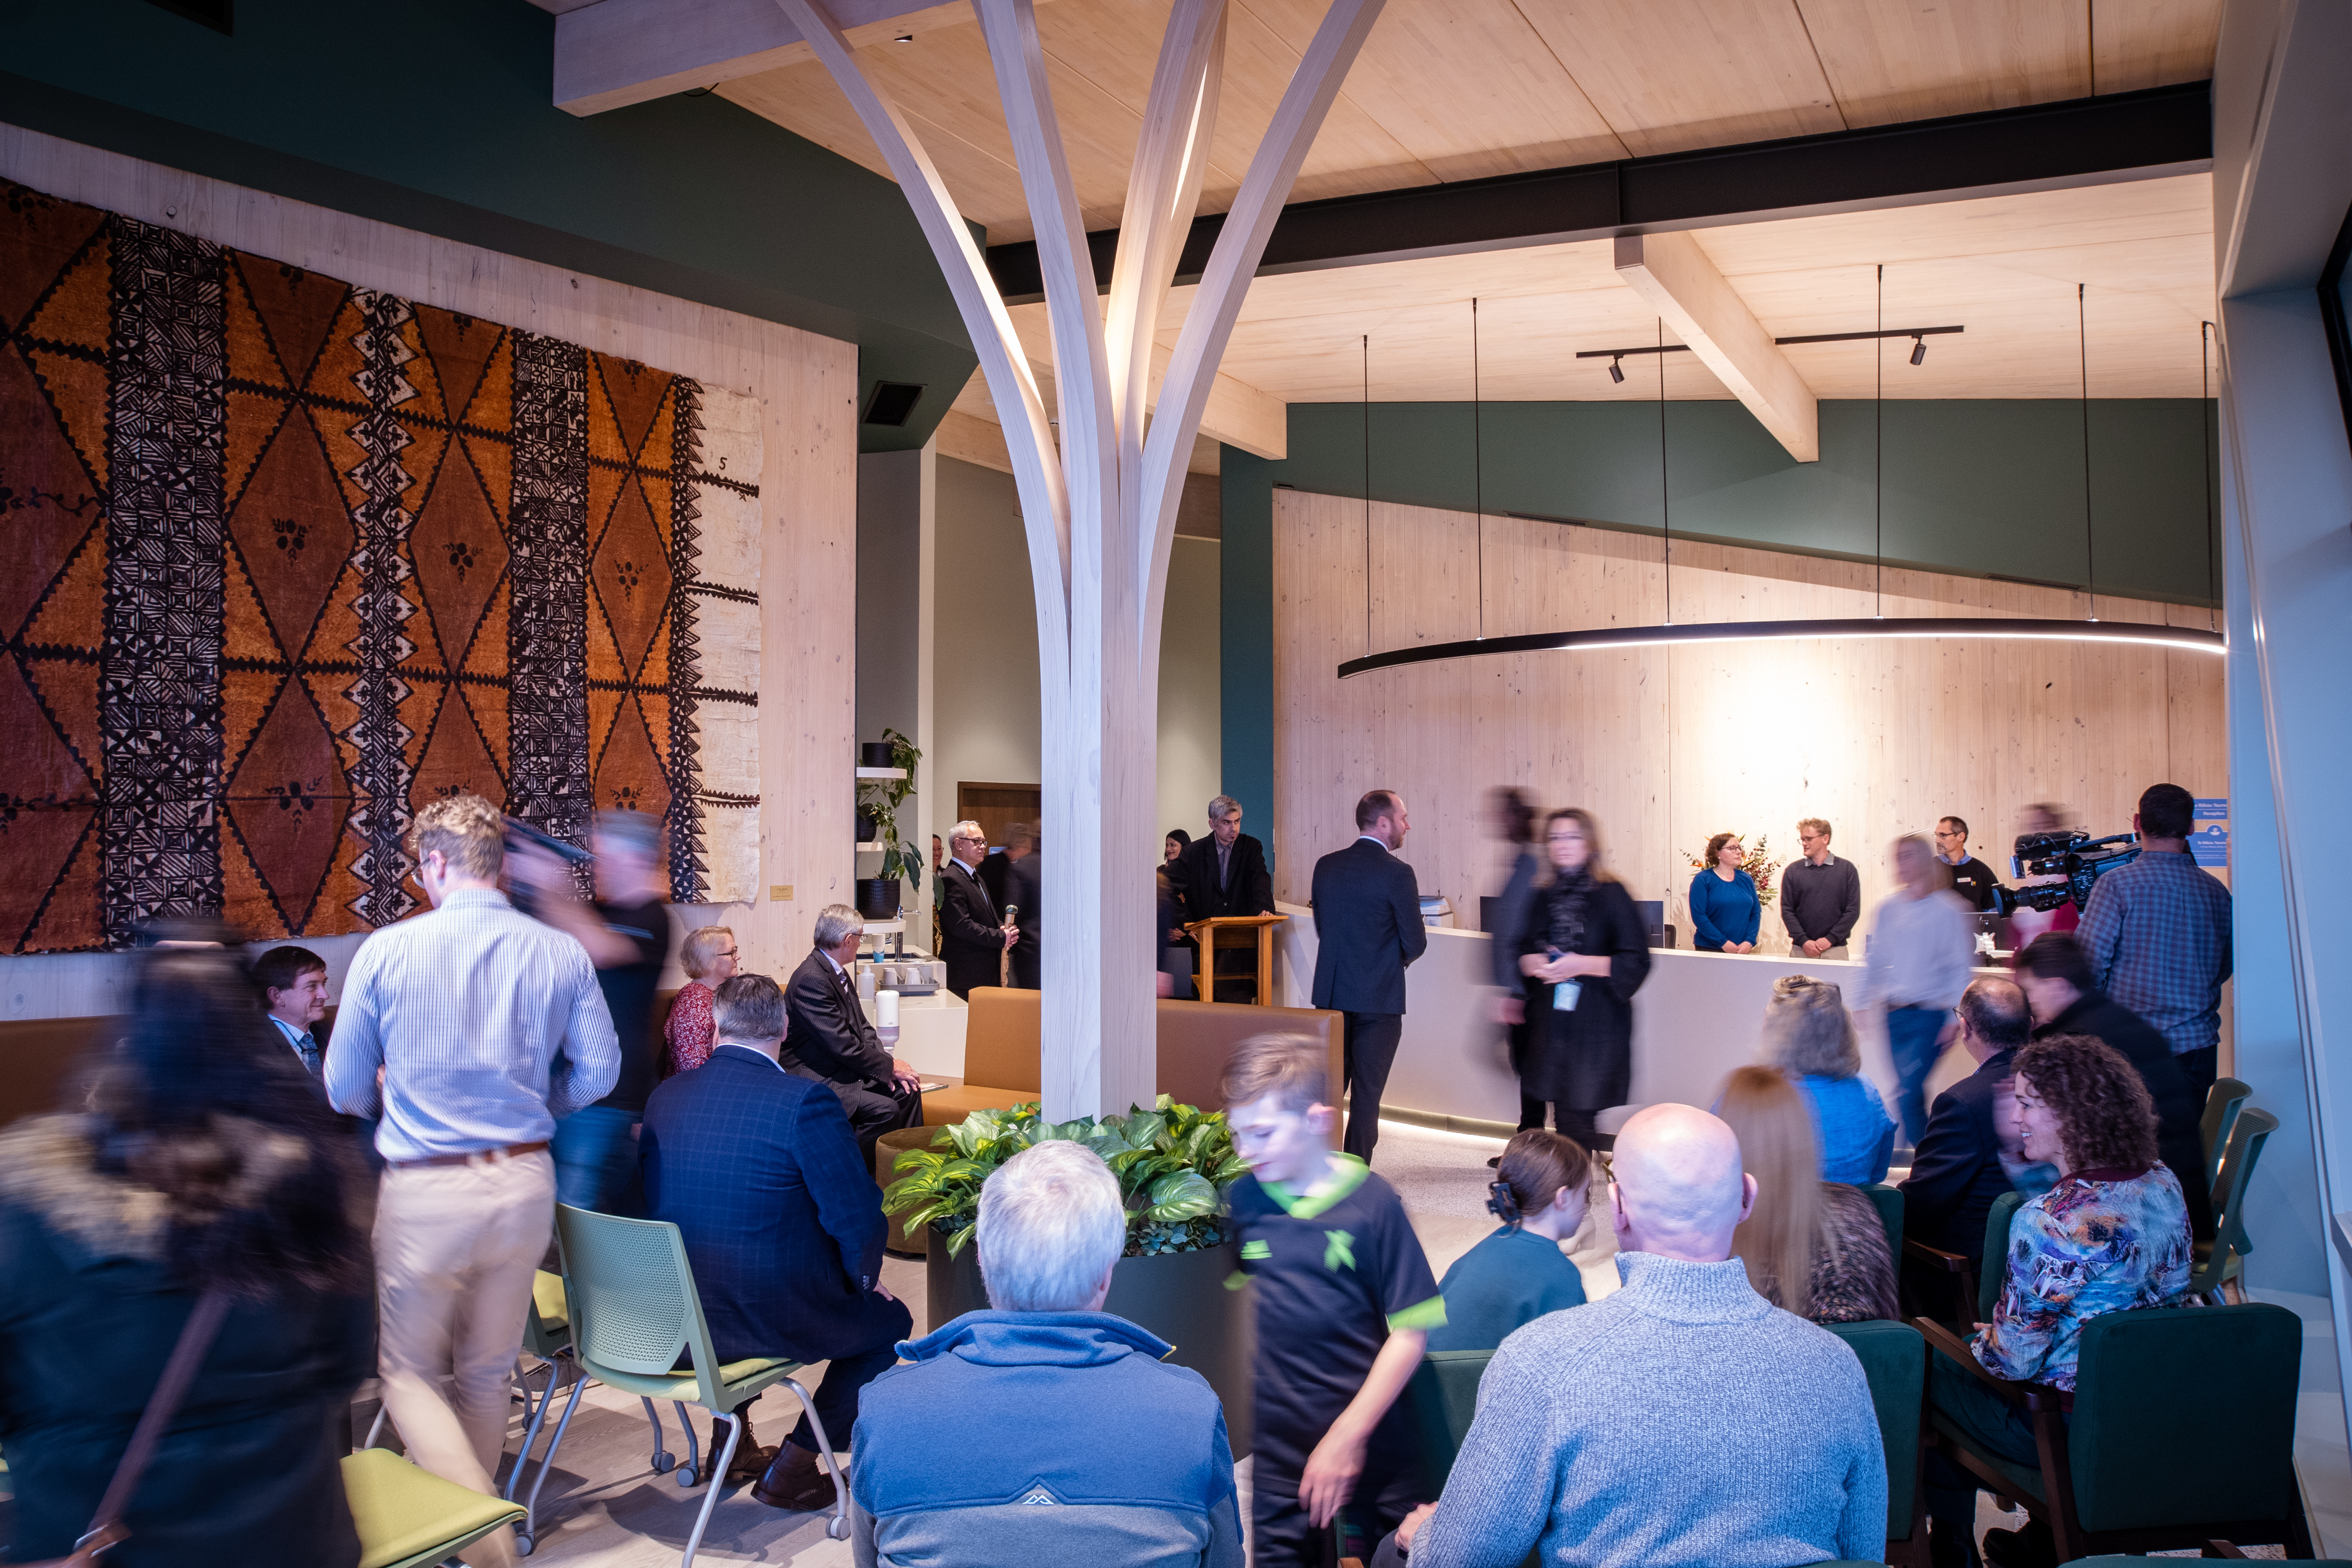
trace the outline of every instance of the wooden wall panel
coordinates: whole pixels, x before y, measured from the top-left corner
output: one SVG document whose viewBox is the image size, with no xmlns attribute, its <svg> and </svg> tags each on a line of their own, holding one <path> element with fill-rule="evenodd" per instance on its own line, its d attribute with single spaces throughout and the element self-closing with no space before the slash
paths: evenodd
<svg viewBox="0 0 2352 1568">
<path fill-rule="evenodd" d="M 455 243 L 11 127 L 0 125 L 0 177 L 421 302 L 544 333 L 764 400 L 761 777 L 762 888 L 790 885 L 793 898 L 694 912 L 690 921 L 724 920 L 736 930 L 750 969 L 792 964 L 804 953 L 817 908 L 851 896 L 850 769 L 854 764 L 856 347 L 799 329 Z M 9 958 L 0 1018 L 81 1013 L 116 960 L 97 954 Z"/>
<path fill-rule="evenodd" d="M 1279 897 L 1304 902 L 1315 858 L 1350 841 L 1355 798 L 1374 786 L 1402 790 L 1413 825 L 1403 858 L 1474 926 L 1479 894 L 1496 891 L 1503 862 L 1482 821 L 1485 790 L 1514 783 L 1548 805 L 1585 805 L 1599 817 L 1610 862 L 1641 899 L 1664 898 L 1687 946 L 1687 861 L 1717 830 L 1767 836 L 1776 857 L 1794 858 L 1798 818 L 1819 814 L 1835 824 L 1837 851 L 1861 867 L 1867 913 L 1892 887 L 1887 848 L 1898 832 L 1927 831 L 1946 812 L 1969 821 L 1974 852 L 2001 873 L 2022 806 L 2056 800 L 2096 832 L 2125 831 L 2143 787 L 2168 779 L 2205 796 L 2227 794 L 2220 658 L 2165 649 L 1999 640 L 1740 643 L 1469 659 L 1337 680 L 1337 664 L 1367 651 L 1479 634 L 1481 525 L 1468 514 L 1373 504 L 1368 633 L 1364 501 L 1280 490 L 1275 496 L 1276 883 Z M 1664 621 L 1666 584 L 1655 537 L 1489 516 L 1483 525 L 1486 635 Z M 1677 539 L 1674 547 L 1672 619 L 1680 622 L 1872 614 L 1879 600 L 1874 569 L 1864 564 Z M 1885 614 L 2076 616 L 2086 607 L 2076 591 L 1890 569 L 1884 575 Z M 2101 617 L 2204 625 L 2204 611 L 2101 597 Z M 1785 951 L 1785 938 L 1768 918 L 1766 947 Z"/>
</svg>

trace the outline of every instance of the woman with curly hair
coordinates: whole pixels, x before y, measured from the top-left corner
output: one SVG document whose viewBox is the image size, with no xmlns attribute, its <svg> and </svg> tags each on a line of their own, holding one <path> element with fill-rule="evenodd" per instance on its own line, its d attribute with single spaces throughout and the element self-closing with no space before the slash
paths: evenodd
<svg viewBox="0 0 2352 1568">
<path fill-rule="evenodd" d="M 123 1515 L 129 1536 L 105 1556 L 111 1568 L 248 1564 L 352 1568 L 360 1554 L 337 1460 L 349 1445 L 349 1397 L 373 1368 L 374 1300 L 367 1227 L 371 1190 L 357 1146 L 268 1023 L 235 952 L 217 946 L 163 946 L 142 956 L 129 1033 L 100 1069 L 82 1110 L 25 1119 L 0 1134 L 0 1435 L 16 1486 L 15 1561 L 64 1557 L 89 1522 L 181 1333 L 204 1296 L 226 1296 L 229 1306 Z"/>
<path fill-rule="evenodd" d="M 1969 1346 L 1978 1364 L 1994 1377 L 2074 1390 L 2082 1326 L 2101 1313 L 2180 1305 L 2193 1268 L 2189 1215 L 2179 1181 L 2158 1156 L 2155 1110 L 2141 1075 L 2121 1053 L 2088 1035 L 2058 1035 L 2032 1040 L 2015 1058 L 2015 1122 L 2024 1160 L 2053 1163 L 2063 1173 L 2053 1186 L 2020 1207 L 2011 1224 L 2006 1277 L 1990 1323 L 1981 1326 Z M 2031 1419 L 1958 1363 L 1940 1353 L 1932 1359 L 1929 1399 L 1982 1450 L 2030 1468 L 2038 1462 Z M 1930 1453 L 1927 1470 L 1928 1511 L 1941 1531 L 1967 1531 L 1975 1511 L 1974 1480 L 1937 1453 Z M 2047 1529 L 2035 1523 L 2021 1531 L 1991 1531 L 1985 1545 L 1990 1560 L 2006 1565 L 2056 1562 Z"/>
<path fill-rule="evenodd" d="M 1754 880 L 1744 868 L 1746 852 L 1739 834 L 1726 831 L 1714 834 L 1707 842 L 1703 864 L 1691 882 L 1687 898 L 1697 950 L 1738 954 L 1752 953 L 1760 929 L 1760 900 Z"/>
</svg>

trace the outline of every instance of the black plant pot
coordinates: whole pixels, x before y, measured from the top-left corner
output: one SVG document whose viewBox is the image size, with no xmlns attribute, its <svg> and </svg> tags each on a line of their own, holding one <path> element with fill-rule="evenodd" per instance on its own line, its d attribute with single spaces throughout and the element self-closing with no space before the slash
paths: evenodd
<svg viewBox="0 0 2352 1568">
<path fill-rule="evenodd" d="M 861 809 L 856 812 L 856 842 L 869 842 L 877 840 L 879 832 L 878 819 L 872 811 Z"/>
<path fill-rule="evenodd" d="M 896 766 L 894 743 L 887 741 L 860 743 L 860 767 L 875 768 L 888 768 Z"/>
<path fill-rule="evenodd" d="M 1185 1253 L 1122 1258 L 1117 1265 L 1104 1311 L 1129 1320 L 1175 1346 L 1167 1361 L 1198 1371 L 1220 1397 L 1235 1460 L 1252 1452 L 1252 1371 L 1255 1351 L 1254 1312 L 1248 1290 L 1228 1290 L 1226 1282 L 1238 1270 L 1238 1249 L 1230 1241 L 1222 1247 Z M 936 1330 L 959 1315 L 989 1307 L 975 1244 L 968 1242 L 958 1256 L 950 1257 L 946 1236 L 934 1229 L 927 1256 L 927 1330 Z"/>
<path fill-rule="evenodd" d="M 870 921 L 887 921 L 898 917 L 903 883 L 898 878 L 859 878 L 855 881 L 856 905 L 861 916 Z"/>
</svg>

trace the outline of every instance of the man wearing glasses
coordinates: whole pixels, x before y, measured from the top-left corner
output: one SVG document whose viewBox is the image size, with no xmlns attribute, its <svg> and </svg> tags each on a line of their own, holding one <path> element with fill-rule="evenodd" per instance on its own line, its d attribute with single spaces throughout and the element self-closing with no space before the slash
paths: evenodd
<svg viewBox="0 0 2352 1568">
<path fill-rule="evenodd" d="M 1953 889 L 1979 913 L 1996 909 L 2000 884 L 1992 870 L 1968 852 L 1969 827 L 1965 820 L 1947 815 L 1939 820 L 1934 834 L 1937 856 L 1949 867 Z"/>
<path fill-rule="evenodd" d="M 1001 956 L 1017 941 L 1018 931 L 1005 925 L 993 899 L 978 875 L 978 867 L 988 852 L 985 836 L 976 821 L 958 822 L 950 831 L 949 849 L 951 859 L 939 876 L 940 914 L 942 929 L 941 956 L 945 964 L 948 990 L 963 1000 L 973 987 L 999 985 Z"/>
</svg>

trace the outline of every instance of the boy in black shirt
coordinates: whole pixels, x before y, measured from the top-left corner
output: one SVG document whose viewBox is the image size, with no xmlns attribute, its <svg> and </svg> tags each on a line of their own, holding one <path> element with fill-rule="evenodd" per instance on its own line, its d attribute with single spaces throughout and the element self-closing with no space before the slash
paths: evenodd
<svg viewBox="0 0 2352 1568">
<path fill-rule="evenodd" d="M 1255 1306 L 1254 1547 L 1257 1568 L 1283 1568 L 1321 1561 L 1315 1533 L 1352 1502 L 1351 1520 L 1376 1540 L 1403 1518 L 1423 1488 L 1411 1437 L 1393 1406 L 1422 1359 L 1428 1329 L 1445 1321 L 1438 1287 L 1396 1193 L 1359 1158 L 1333 1152 L 1326 1048 L 1296 1036 L 1261 1036 L 1242 1044 L 1227 1066 L 1223 1087 L 1236 1152 L 1252 1171 L 1232 1188 L 1231 1203 L 1242 1262 Z"/>
</svg>

